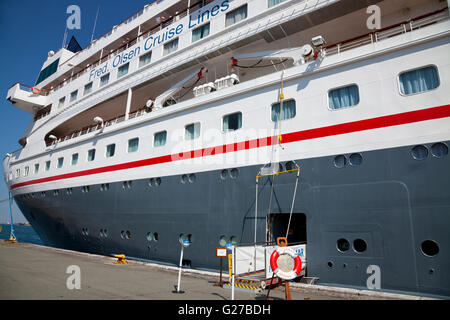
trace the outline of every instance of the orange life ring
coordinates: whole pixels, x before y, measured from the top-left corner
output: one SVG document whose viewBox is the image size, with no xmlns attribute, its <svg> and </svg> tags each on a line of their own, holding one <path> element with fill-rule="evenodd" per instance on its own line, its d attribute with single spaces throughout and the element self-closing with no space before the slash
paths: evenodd
<svg viewBox="0 0 450 320">
<path fill-rule="evenodd" d="M 270 260 L 270 265 L 275 275 L 280 278 L 284 280 L 292 280 L 299 276 L 303 266 L 302 262 L 300 257 L 295 251 L 288 247 L 280 247 L 272 253 Z M 293 270 L 288 272 L 283 271 L 279 268 L 277 263 L 278 259 L 282 255 L 287 255 L 291 256 L 294 260 L 295 264 Z"/>
<path fill-rule="evenodd" d="M 39 95 L 41 90 L 40 89 L 36 87 L 32 87 L 31 90 L 31 92 L 35 95 Z"/>
</svg>

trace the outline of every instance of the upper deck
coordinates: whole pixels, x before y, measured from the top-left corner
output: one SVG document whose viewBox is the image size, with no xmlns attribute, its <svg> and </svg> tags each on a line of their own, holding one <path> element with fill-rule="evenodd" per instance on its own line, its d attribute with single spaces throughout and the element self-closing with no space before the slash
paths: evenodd
<svg viewBox="0 0 450 320">
<path fill-rule="evenodd" d="M 356 5 L 351 1 L 320 0 L 300 1 L 288 0 L 273 6 L 257 1 L 234 0 L 234 1 L 214 1 L 185 17 L 174 21 L 161 30 L 148 33 L 137 39 L 134 45 L 130 43 L 120 48 L 89 68 L 75 74 L 59 86 L 47 93 L 44 89 L 38 99 L 48 99 L 42 103 L 42 108 L 35 108 L 35 122 L 22 141 L 34 142 L 33 149 L 22 153 L 21 159 L 44 150 L 52 143 L 65 141 L 65 144 L 80 140 L 85 135 L 101 128 L 100 124 L 93 124 L 92 119 L 98 116 L 105 120 L 103 124 L 110 126 L 147 114 L 143 109 L 147 100 L 165 91 L 179 81 L 179 77 L 184 77 L 203 64 L 217 66 L 217 61 L 229 63 L 229 56 L 243 48 L 248 52 L 260 51 L 267 48 L 278 48 L 280 44 L 295 47 L 305 44 L 305 40 L 323 32 L 329 44 L 326 49 L 328 56 L 394 36 L 412 31 L 422 27 L 448 18 L 448 12 L 442 9 L 430 13 L 430 8 L 418 9 L 412 13 L 417 19 L 403 21 L 396 16 L 392 19 L 388 15 L 382 19 L 388 27 L 372 32 L 354 30 L 343 35 L 340 29 L 332 27 L 342 22 L 342 19 L 333 19 L 357 11 L 365 11 L 365 4 Z M 288 63 L 269 70 L 248 71 L 239 75 L 242 83 L 288 67 Z M 198 28 L 198 22 L 203 16 L 207 20 L 199 26 L 210 24 L 208 35 L 199 39 L 193 39 L 193 30 L 189 30 L 190 24 Z M 246 6 L 247 10 L 243 18 L 227 26 L 228 13 Z M 165 52 L 165 45 L 178 38 L 177 51 Z M 133 87 L 133 101 L 129 107 L 127 99 L 127 91 Z M 165 42 L 161 39 L 169 37 L 171 29 L 175 37 Z M 183 97 L 184 101 L 193 99 L 191 92 Z M 177 38 L 175 36 L 177 28 L 183 29 Z M 351 15 L 345 19 L 346 23 L 356 16 Z M 55 140 L 48 140 L 49 135 L 57 136 Z M 23 90 L 17 90 L 17 84 L 14 90 L 23 95 Z M 101 83 L 104 77 L 108 78 L 107 83 Z M 215 70 L 215 74 L 220 76 L 219 71 Z M 35 95 L 27 94 L 36 100 Z M 432 7 L 437 9 L 446 5 Z M 426 15 L 417 14 L 428 11 Z M 139 19 L 134 17 L 130 23 Z M 217 13 L 213 18 L 212 12 Z"/>
</svg>

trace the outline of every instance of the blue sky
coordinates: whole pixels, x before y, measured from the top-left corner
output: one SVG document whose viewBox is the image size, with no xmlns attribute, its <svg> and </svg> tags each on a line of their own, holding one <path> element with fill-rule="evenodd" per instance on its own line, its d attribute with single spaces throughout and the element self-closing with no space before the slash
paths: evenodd
<svg viewBox="0 0 450 320">
<path fill-rule="evenodd" d="M 66 21 L 69 16 L 66 12 L 69 5 L 78 5 L 81 10 L 81 30 L 69 31 L 68 41 L 73 34 L 84 49 L 90 42 L 97 10 L 100 5 L 99 17 L 93 39 L 100 37 L 113 27 L 142 9 L 147 4 L 154 0 L 81 0 L 77 1 L 55 0 L 49 0 L 29 1 L 23 0 L 21 1 L 0 1 L 0 39 L 2 46 L 0 53 L 1 68 L 0 87 L 0 161 L 7 154 L 20 148 L 18 142 L 32 117 L 31 115 L 14 107 L 6 99 L 8 89 L 17 82 L 32 86 L 35 82 L 42 66 L 50 50 L 56 51 L 61 48 L 66 27 Z M 0 204 L 0 223 L 9 221 L 9 206 L 7 202 Z M 2 175 L 0 185 L 0 200 L 8 199 L 8 191 Z M 14 222 L 26 222 L 24 218 L 15 204 L 13 210 Z"/>
</svg>

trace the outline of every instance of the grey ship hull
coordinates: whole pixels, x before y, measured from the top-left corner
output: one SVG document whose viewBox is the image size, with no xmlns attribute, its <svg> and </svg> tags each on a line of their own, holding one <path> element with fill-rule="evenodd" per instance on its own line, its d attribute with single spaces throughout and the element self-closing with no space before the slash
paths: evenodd
<svg viewBox="0 0 450 320">
<path fill-rule="evenodd" d="M 361 153 L 363 160 L 359 166 L 347 165 L 339 170 L 334 165 L 334 156 L 296 161 L 301 167 L 300 183 L 295 203 L 292 241 L 307 240 L 307 275 L 320 278 L 319 283 L 366 289 L 368 265 L 379 265 L 381 272 L 381 290 L 443 296 L 450 296 L 450 209 L 450 155 L 439 159 L 429 154 L 426 160 L 418 161 L 411 156 L 411 146 Z M 15 199 L 21 210 L 46 244 L 67 249 L 107 255 L 123 253 L 130 257 L 173 264 L 177 264 L 180 252 L 178 238 L 181 233 L 193 234 L 193 244 L 185 253 L 185 262 L 193 268 L 218 269 L 219 261 L 214 255 L 220 236 L 236 236 L 240 243 L 252 243 L 254 234 L 255 178 L 260 166 L 238 168 L 240 177 L 221 179 L 221 171 L 197 173 L 195 182 L 182 184 L 180 176 L 163 177 L 161 185 L 150 187 L 148 179 L 133 181 L 132 188 L 124 190 L 122 182 L 111 184 L 109 191 L 101 191 L 100 185 L 90 186 L 90 193 L 83 193 L 81 187 L 75 188 L 70 196 L 62 189 L 56 197 L 52 191 L 27 197 L 20 196 Z M 263 178 L 260 183 L 257 241 L 267 241 L 267 230 L 275 237 L 286 232 L 286 218 L 290 210 L 296 177 L 295 173 L 281 174 L 276 178 L 270 219 L 267 215 L 271 182 L 271 178 Z M 439 252 L 434 257 L 424 254 L 420 245 L 426 240 L 432 240 L 439 245 Z M 354 250 L 353 241 L 361 238 L 367 245 L 366 250 L 359 253 Z M 349 250 L 342 252 L 337 249 L 338 239 L 347 239 L 350 244 Z M 158 241 L 147 241 L 148 232 L 158 232 Z M 131 239 L 123 239 L 120 233 L 130 231 Z M 107 237 L 101 236 L 100 230 L 107 230 Z M 89 235 L 82 234 L 87 228 Z"/>
</svg>

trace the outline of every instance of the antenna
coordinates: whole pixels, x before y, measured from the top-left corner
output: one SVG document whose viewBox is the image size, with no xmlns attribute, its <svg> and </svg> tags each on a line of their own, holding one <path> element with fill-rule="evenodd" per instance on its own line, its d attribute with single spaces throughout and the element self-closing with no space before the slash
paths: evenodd
<svg viewBox="0 0 450 320">
<path fill-rule="evenodd" d="M 92 43 L 94 36 L 95 31 L 98 18 L 100 8 L 100 4 L 98 7 L 98 8 L 94 24 L 92 33 L 91 40 L 90 42 Z"/>
<path fill-rule="evenodd" d="M 65 48 L 65 44 L 67 39 L 68 32 L 67 31 L 67 25 L 64 33 L 64 34 L 62 46 L 62 48 Z"/>
</svg>

